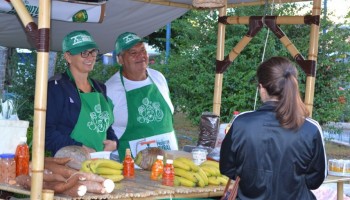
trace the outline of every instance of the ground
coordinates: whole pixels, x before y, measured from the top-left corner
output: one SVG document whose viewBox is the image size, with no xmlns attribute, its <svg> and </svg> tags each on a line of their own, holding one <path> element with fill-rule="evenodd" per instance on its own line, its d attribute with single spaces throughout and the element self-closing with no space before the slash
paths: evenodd
<svg viewBox="0 0 350 200">
<path fill-rule="evenodd" d="M 174 116 L 174 124 L 178 140 L 179 146 L 180 150 L 181 149 L 186 145 L 197 145 L 197 143 L 199 132 L 199 127 L 194 125 L 190 123 L 190 120 L 186 119 L 185 115 L 182 113 L 176 113 Z M 325 144 L 327 159 L 350 159 L 350 146 L 340 145 L 342 144 L 337 144 L 332 142 L 326 141 Z"/>
</svg>

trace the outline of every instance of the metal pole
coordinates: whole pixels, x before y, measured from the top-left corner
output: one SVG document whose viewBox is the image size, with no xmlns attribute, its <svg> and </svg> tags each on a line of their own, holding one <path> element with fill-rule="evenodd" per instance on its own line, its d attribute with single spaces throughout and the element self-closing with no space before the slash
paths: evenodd
<svg viewBox="0 0 350 200">
<path fill-rule="evenodd" d="M 166 26 L 166 51 L 165 62 L 166 64 L 169 57 L 170 53 L 170 46 L 171 30 L 171 23 L 168 23 Z"/>
</svg>

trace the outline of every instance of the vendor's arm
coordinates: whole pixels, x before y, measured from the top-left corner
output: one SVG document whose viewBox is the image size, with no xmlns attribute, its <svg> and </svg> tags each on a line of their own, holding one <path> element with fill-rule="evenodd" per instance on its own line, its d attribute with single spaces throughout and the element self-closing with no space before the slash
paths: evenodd
<svg viewBox="0 0 350 200">
<path fill-rule="evenodd" d="M 104 143 L 104 151 L 113 151 L 117 149 L 118 145 L 118 139 L 116 135 L 115 134 L 114 129 L 113 131 L 112 127 L 109 127 L 108 131 L 107 129 L 107 140 L 106 140 L 102 143 Z"/>
<path fill-rule="evenodd" d="M 46 125 L 45 146 L 45 150 L 51 151 L 53 156 L 60 148 L 71 145 L 75 145 L 82 146 L 82 144 L 72 139 L 70 135 L 77 121 L 80 110 L 80 103 L 79 99 L 78 94 L 74 95 L 68 95 L 63 87 L 68 87 L 70 90 L 70 85 L 66 82 L 62 85 L 59 77 L 58 80 L 53 80 L 49 81 L 48 87 L 47 104 Z M 74 93 L 74 86 L 73 91 Z"/>
</svg>

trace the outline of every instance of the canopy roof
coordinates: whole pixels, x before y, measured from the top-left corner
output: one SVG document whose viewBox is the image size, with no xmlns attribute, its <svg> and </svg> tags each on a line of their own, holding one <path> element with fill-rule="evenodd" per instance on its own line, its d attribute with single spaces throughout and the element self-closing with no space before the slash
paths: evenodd
<svg viewBox="0 0 350 200">
<path fill-rule="evenodd" d="M 50 51 L 61 51 L 61 41 L 66 34 L 74 30 L 85 29 L 91 33 L 99 45 L 101 52 L 105 53 L 110 52 L 114 49 L 114 42 L 117 35 L 127 31 L 134 32 L 143 37 L 148 35 L 162 27 L 168 23 L 186 13 L 189 9 L 193 9 L 192 0 L 141 0 L 137 1 L 131 0 L 110 0 L 106 2 L 105 16 L 101 23 L 76 23 L 59 20 L 51 20 L 50 37 Z M 33 48 L 28 41 L 22 24 L 17 15 L 12 14 L 2 13 L 0 8 L 0 46 L 23 48 L 31 49 Z M 228 7 L 247 5 L 253 5 L 264 4 L 266 0 L 228 0 Z M 279 3 L 305 1 L 307 0 L 267 0 L 271 2 Z M 57 10 L 59 7 L 52 6 L 52 13 L 58 13 L 62 16 L 62 11 Z M 33 20 L 38 23 L 37 18 Z"/>
</svg>

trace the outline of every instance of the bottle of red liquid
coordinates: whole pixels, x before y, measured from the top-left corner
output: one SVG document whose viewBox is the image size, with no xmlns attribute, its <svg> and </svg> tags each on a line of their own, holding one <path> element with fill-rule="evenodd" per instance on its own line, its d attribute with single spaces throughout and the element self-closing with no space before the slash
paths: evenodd
<svg viewBox="0 0 350 200">
<path fill-rule="evenodd" d="M 166 162 L 166 164 L 163 171 L 162 180 L 162 184 L 168 186 L 174 186 L 174 176 L 175 176 L 173 164 L 173 160 L 168 159 Z"/>
<path fill-rule="evenodd" d="M 153 180 L 160 180 L 162 176 L 163 172 L 164 165 L 163 161 L 163 157 L 162 155 L 158 155 L 157 158 L 157 160 L 153 163 L 152 167 L 151 174 L 150 178 Z"/>
<path fill-rule="evenodd" d="M 131 152 L 129 148 L 125 150 L 127 151 L 126 152 L 125 157 L 123 163 L 123 174 L 125 178 L 134 178 L 135 176 L 134 160 L 133 159 L 131 156 Z"/>
<path fill-rule="evenodd" d="M 30 162 L 29 148 L 27 144 L 26 145 L 27 139 L 26 137 L 20 137 L 20 142 L 17 147 L 16 150 L 15 154 L 16 170 L 16 176 L 23 175 L 28 175 L 29 173 L 29 160 Z"/>
</svg>

